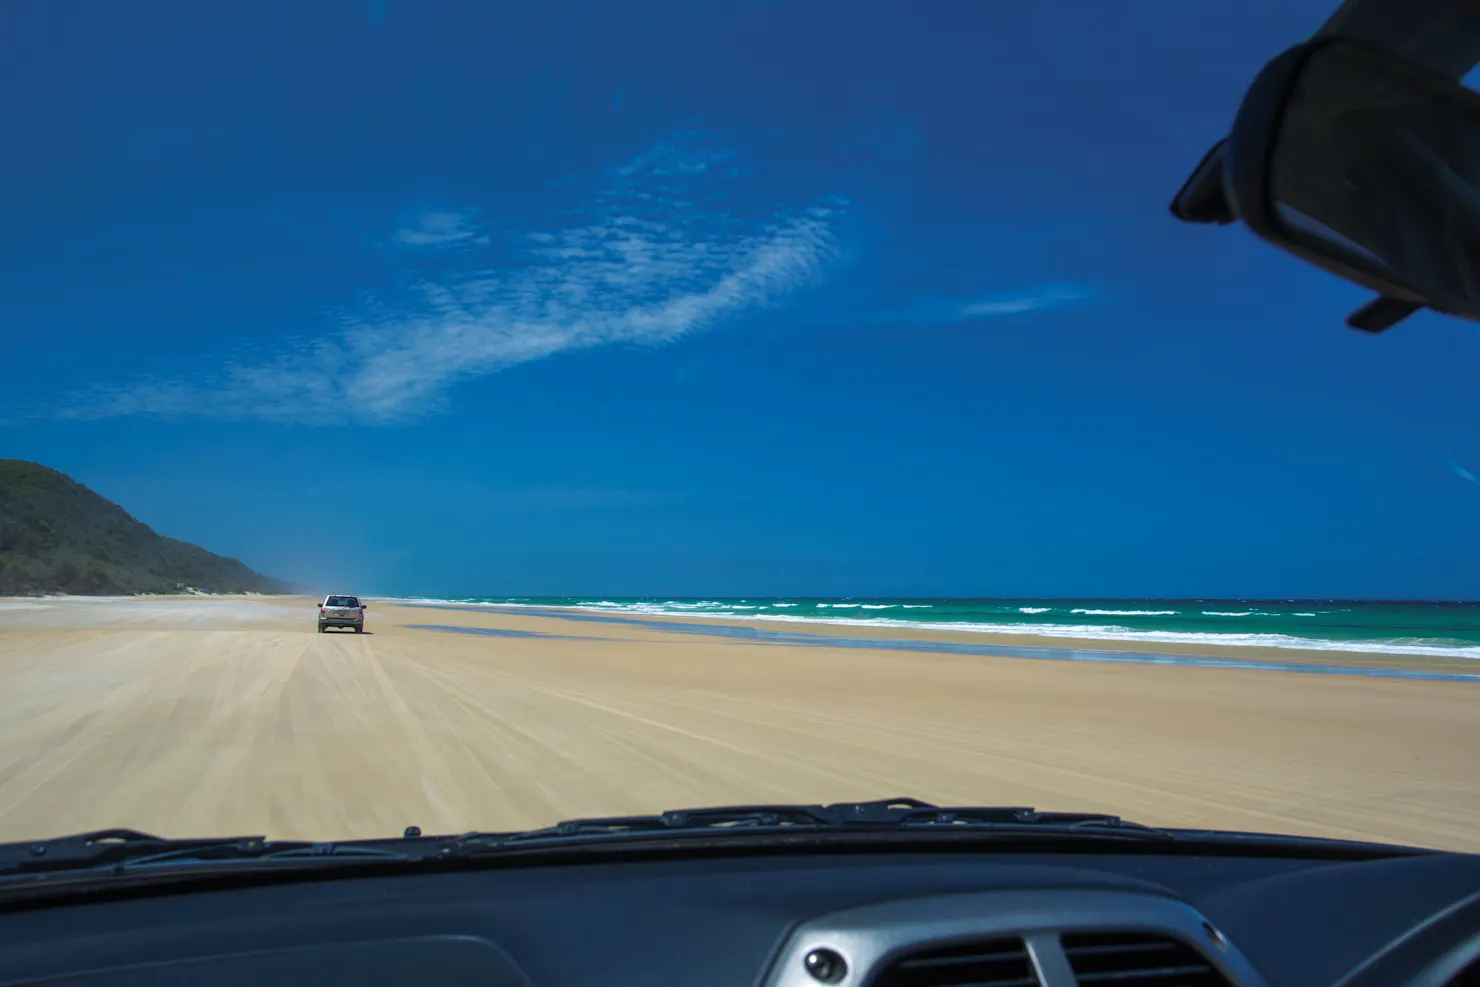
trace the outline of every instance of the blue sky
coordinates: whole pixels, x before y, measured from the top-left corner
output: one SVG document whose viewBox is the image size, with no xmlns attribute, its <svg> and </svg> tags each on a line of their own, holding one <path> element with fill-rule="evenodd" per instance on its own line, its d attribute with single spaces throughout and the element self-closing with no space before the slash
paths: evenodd
<svg viewBox="0 0 1480 987">
<path fill-rule="evenodd" d="M 1232 230 L 1184 227 L 1166 215 L 1168 198 L 1228 120 L 1262 61 L 1320 25 L 1331 1 L 1235 3 L 623 3 L 343 2 L 94 4 L 84 17 L 42 0 L 5 4 L 0 31 L 25 40 L 0 66 L 4 224 L 0 231 L 0 455 L 35 459 L 73 475 L 160 530 L 311 585 L 379 593 L 650 594 L 1480 596 L 1480 341 L 1474 326 L 1425 314 L 1376 339 L 1342 328 L 1362 293 Z"/>
</svg>

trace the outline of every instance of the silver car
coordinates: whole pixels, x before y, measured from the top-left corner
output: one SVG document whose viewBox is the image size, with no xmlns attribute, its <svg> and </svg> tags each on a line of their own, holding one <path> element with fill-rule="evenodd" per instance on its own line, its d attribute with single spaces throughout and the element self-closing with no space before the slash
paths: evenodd
<svg viewBox="0 0 1480 987">
<path fill-rule="evenodd" d="M 343 595 L 329 595 L 319 605 L 318 630 L 321 634 L 329 627 L 352 628 L 357 634 L 363 632 L 366 606 L 358 597 Z"/>
</svg>

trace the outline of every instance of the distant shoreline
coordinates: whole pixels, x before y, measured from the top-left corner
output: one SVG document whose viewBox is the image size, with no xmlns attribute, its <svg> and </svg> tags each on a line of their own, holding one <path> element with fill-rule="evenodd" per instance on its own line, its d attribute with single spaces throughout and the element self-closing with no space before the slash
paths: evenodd
<svg viewBox="0 0 1480 987">
<path fill-rule="evenodd" d="M 1010 623 L 1000 618 L 989 621 L 905 619 L 902 598 L 886 606 L 900 610 L 900 616 L 855 616 L 831 613 L 754 612 L 765 598 L 751 598 L 750 612 L 704 610 L 687 601 L 573 602 L 518 601 L 387 596 L 386 602 L 414 605 L 444 605 L 450 607 L 557 616 L 569 612 L 662 621 L 688 620 L 715 621 L 773 629 L 780 623 L 812 633 L 849 634 L 865 631 L 871 636 L 902 637 L 981 642 L 984 637 L 1007 646 L 1089 648 L 1232 657 L 1254 655 L 1268 659 L 1298 657 L 1302 660 L 1328 662 L 1360 655 L 1429 668 L 1437 661 L 1472 667 L 1480 660 L 1480 643 L 1346 639 L 1256 632 L 1238 625 L 1221 632 L 1162 630 L 1151 627 L 1132 628 L 1114 624 Z M 977 601 L 921 598 L 935 605 L 990 603 L 995 604 L 1110 603 L 1106 600 Z M 1390 603 L 1386 601 L 1319 601 L 1379 607 L 1463 607 L 1447 603 Z M 1145 607 L 1160 604 L 1250 604 L 1255 601 L 1202 601 L 1123 601 Z M 777 598 L 770 605 L 796 610 L 802 605 Z M 885 608 L 884 604 L 849 602 L 847 606 Z M 1480 631 L 1480 605 L 1475 606 L 1476 629 Z M 835 598 L 820 605 L 831 606 L 849 598 Z M 1278 601 L 1289 608 L 1308 602 Z M 1096 614 L 1113 611 L 1079 608 Z"/>
</svg>

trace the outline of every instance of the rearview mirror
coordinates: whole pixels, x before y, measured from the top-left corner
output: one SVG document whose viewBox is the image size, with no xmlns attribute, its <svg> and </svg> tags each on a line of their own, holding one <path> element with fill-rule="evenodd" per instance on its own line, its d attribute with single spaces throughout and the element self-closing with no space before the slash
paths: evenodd
<svg viewBox="0 0 1480 987">
<path fill-rule="evenodd" d="M 1323 38 L 1289 50 L 1268 64 L 1247 92 L 1229 138 L 1223 180 L 1234 210 L 1256 235 L 1342 277 L 1376 290 L 1381 297 L 1352 315 L 1347 322 L 1355 328 L 1378 332 L 1423 307 L 1480 321 L 1480 96 L 1443 76 L 1349 41 Z"/>
</svg>

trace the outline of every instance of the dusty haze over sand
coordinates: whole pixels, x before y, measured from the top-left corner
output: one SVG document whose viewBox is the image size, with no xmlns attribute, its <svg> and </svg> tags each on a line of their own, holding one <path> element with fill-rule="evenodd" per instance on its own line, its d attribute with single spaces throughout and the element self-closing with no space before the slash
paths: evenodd
<svg viewBox="0 0 1480 987">
<path fill-rule="evenodd" d="M 764 644 L 614 622 L 590 623 L 521 614 L 423 608 L 371 602 L 366 634 L 316 632 L 312 600 L 275 598 L 142 598 L 122 600 L 0 600 L 0 841 L 124 825 L 169 835 L 265 834 L 323 839 L 393 835 L 414 823 L 427 832 L 528 827 L 576 815 L 632 813 L 724 802 L 853 800 L 908 794 L 943 803 L 990 803 L 1115 812 L 1145 823 L 1280 831 L 1480 850 L 1480 683 L 1409 681 L 1236 669 L 1081 663 L 837 647 Z M 900 637 L 849 627 L 849 637 Z"/>
</svg>

